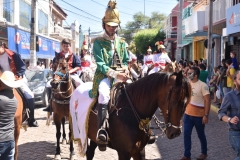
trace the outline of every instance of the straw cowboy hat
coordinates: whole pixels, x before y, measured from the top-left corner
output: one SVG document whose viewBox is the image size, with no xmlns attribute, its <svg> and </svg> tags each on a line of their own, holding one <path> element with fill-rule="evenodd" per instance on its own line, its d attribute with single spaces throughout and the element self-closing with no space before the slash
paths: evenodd
<svg viewBox="0 0 240 160">
<path fill-rule="evenodd" d="M 152 52 L 151 47 L 152 46 L 149 46 L 147 52 Z"/>
<path fill-rule="evenodd" d="M 7 86 L 13 88 L 17 88 L 21 86 L 21 83 L 19 81 L 15 81 L 15 77 L 13 73 L 14 72 L 9 71 L 5 71 L 1 74 L 0 75 L 0 80 Z"/>
</svg>

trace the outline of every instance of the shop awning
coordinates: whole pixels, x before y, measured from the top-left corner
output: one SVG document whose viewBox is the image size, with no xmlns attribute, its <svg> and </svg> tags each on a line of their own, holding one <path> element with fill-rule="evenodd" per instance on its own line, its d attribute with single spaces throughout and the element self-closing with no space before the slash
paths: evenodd
<svg viewBox="0 0 240 160">
<path fill-rule="evenodd" d="M 186 37 L 193 37 L 202 36 L 206 36 L 207 37 L 208 36 L 208 32 L 201 31 L 197 31 L 197 32 L 192 33 L 185 36 Z M 221 36 L 217 34 L 212 34 L 212 38 L 217 38 Z"/>
</svg>

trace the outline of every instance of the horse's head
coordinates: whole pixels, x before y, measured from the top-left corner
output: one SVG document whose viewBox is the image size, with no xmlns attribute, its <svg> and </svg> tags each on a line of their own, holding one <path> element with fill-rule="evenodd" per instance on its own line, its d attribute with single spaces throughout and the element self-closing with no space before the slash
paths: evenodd
<svg viewBox="0 0 240 160">
<path fill-rule="evenodd" d="M 181 126 L 182 128 L 181 121 L 182 117 L 185 111 L 186 105 L 189 103 L 191 95 L 191 87 L 189 82 L 187 78 L 182 75 L 182 71 L 178 73 L 174 73 L 170 76 L 169 81 L 169 83 L 167 87 L 168 92 L 167 93 L 165 103 L 161 101 L 162 106 L 161 109 L 162 109 L 165 121 L 166 127 L 165 133 L 169 139 L 173 139 L 181 134 Z"/>
<path fill-rule="evenodd" d="M 178 72 L 176 62 L 169 62 L 171 63 L 166 63 L 165 69 L 162 71 L 169 72 Z"/>
<path fill-rule="evenodd" d="M 68 63 L 70 56 L 65 57 L 63 56 L 64 57 L 60 56 L 60 54 L 56 52 L 55 53 L 55 61 L 53 65 L 53 71 L 59 71 L 65 74 L 67 71 L 68 67 Z"/>
<path fill-rule="evenodd" d="M 69 80 L 70 82 L 70 79 L 68 71 L 68 66 L 69 56 L 67 57 L 61 57 L 60 54 L 59 54 L 55 52 L 55 61 L 53 65 L 53 69 L 54 73 L 52 82 L 51 83 L 52 88 L 55 89 L 59 88 L 60 86 L 60 84 L 64 84 L 65 82 L 65 86 Z"/>
</svg>

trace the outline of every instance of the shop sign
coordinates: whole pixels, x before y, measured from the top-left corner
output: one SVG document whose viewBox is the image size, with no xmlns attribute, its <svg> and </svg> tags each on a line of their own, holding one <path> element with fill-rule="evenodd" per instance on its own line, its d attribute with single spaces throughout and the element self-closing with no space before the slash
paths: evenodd
<svg viewBox="0 0 240 160">
<path fill-rule="evenodd" d="M 226 16 L 227 29 L 227 33 L 228 35 L 231 34 L 235 33 L 240 32 L 240 8 L 239 10 L 240 6 L 240 3 L 236 5 L 227 9 L 227 14 L 226 12 L 227 18 Z"/>
</svg>

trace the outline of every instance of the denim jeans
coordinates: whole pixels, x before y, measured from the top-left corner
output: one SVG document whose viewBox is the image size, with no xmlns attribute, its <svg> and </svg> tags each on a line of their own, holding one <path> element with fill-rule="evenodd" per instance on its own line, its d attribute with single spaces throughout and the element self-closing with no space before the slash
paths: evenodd
<svg viewBox="0 0 240 160">
<path fill-rule="evenodd" d="M 220 92 L 222 99 L 224 97 L 223 86 L 222 87 L 222 82 L 220 80 L 219 87 Z"/>
<path fill-rule="evenodd" d="M 229 131 L 229 141 L 231 146 L 237 154 L 237 158 L 233 159 L 236 160 L 240 160 L 240 132 L 238 131 Z"/>
<path fill-rule="evenodd" d="M 0 159 L 3 160 L 14 160 L 15 147 L 15 143 L 12 139 L 12 141 L 2 142 L 0 142 Z"/>
<path fill-rule="evenodd" d="M 198 136 L 199 139 L 201 144 L 201 153 L 206 155 L 207 153 L 207 142 L 205 132 L 205 124 L 202 124 L 202 117 L 188 116 L 190 115 L 184 114 L 184 133 L 184 150 L 185 148 L 184 155 L 185 157 L 190 158 L 191 156 L 191 136 L 194 125 L 195 126 Z"/>
</svg>

